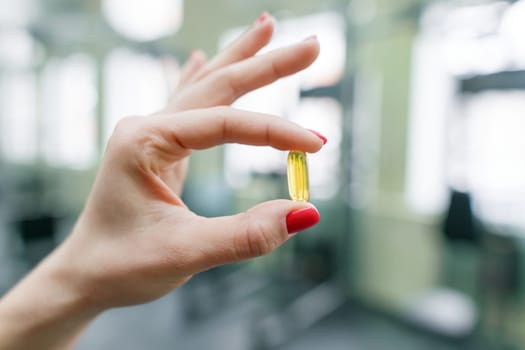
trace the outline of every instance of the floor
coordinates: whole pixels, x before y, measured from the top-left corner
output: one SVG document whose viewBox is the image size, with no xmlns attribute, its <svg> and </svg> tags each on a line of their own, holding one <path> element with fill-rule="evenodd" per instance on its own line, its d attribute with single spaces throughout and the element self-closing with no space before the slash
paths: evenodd
<svg viewBox="0 0 525 350">
<path fill-rule="evenodd" d="M 155 302 L 145 305 L 108 311 L 92 324 L 79 342 L 77 350 L 104 349 L 120 348 L 130 350 L 207 349 L 250 350 L 275 349 L 282 350 L 307 350 L 312 349 L 335 350 L 351 349 L 368 350 L 465 350 L 463 346 L 431 338 L 406 328 L 389 319 L 370 313 L 346 303 L 314 325 L 305 330 L 295 331 L 293 337 L 287 339 L 285 332 L 294 326 L 286 323 L 264 337 L 280 340 L 271 347 L 261 345 L 271 343 L 261 338 L 261 333 L 256 331 L 264 314 L 264 304 L 256 297 L 226 304 L 205 315 L 189 321 L 186 317 L 184 289 L 173 293 Z M 480 346 L 475 350 L 483 350 Z"/>
</svg>

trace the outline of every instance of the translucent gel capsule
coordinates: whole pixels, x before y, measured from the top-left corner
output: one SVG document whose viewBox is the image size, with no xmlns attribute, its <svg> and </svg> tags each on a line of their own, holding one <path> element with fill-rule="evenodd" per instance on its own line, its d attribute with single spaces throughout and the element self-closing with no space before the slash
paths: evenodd
<svg viewBox="0 0 525 350">
<path fill-rule="evenodd" d="M 301 151 L 289 151 L 287 166 L 288 186 L 291 199 L 295 201 L 302 201 L 306 202 L 310 199 L 308 175 L 307 160 L 306 154 Z"/>
</svg>

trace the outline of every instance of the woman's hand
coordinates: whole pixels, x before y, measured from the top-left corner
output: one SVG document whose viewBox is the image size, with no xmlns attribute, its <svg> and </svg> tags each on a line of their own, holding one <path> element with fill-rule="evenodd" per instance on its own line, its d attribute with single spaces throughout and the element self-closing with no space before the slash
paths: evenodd
<svg viewBox="0 0 525 350">
<path fill-rule="evenodd" d="M 317 152 L 323 145 L 323 140 L 311 132 L 283 118 L 257 113 L 236 110 L 226 106 L 243 94 L 307 67 L 318 56 L 319 46 L 315 38 L 260 56 L 252 57 L 270 39 L 274 21 L 266 14 L 235 43 L 208 63 L 197 53 L 186 66 L 179 87 L 165 110 L 152 116 L 124 118 L 118 125 L 109 142 L 102 165 L 85 208 L 72 233 L 60 247 L 0 302 L 0 349 L 54 349 L 67 347 L 86 324 L 98 314 L 108 308 L 147 302 L 163 295 L 184 283 L 194 274 L 217 265 L 238 261 L 268 253 L 289 239 L 290 235 L 317 223 L 320 215 L 310 204 L 279 200 L 263 203 L 238 215 L 216 218 L 204 218 L 190 211 L 179 196 L 185 177 L 185 162 L 193 150 L 199 150 L 225 143 L 237 143 L 272 147 L 282 150 L 298 149 L 310 152 Z"/>
<path fill-rule="evenodd" d="M 120 122 L 110 140 L 100 172 L 84 211 L 72 236 L 62 249 L 65 261 L 74 261 L 83 280 L 88 282 L 82 289 L 92 290 L 89 297 L 104 307 L 141 303 L 157 298 L 185 282 L 192 274 L 217 265 L 241 260 L 268 253 L 288 239 L 289 233 L 286 224 L 286 215 L 294 210 L 307 209 L 302 215 L 311 215 L 310 220 L 318 220 L 318 213 L 312 206 L 288 201 L 276 201 L 260 205 L 236 216 L 210 219 L 201 217 L 188 210 L 179 196 L 184 182 L 184 173 L 181 169 L 191 152 L 225 143 L 238 143 L 272 147 L 282 150 L 298 149 L 316 153 L 322 146 L 322 140 L 310 132 L 282 118 L 232 109 L 224 106 L 205 108 L 210 106 L 227 105 L 243 94 L 307 67 L 315 60 L 319 51 L 318 41 L 313 37 L 294 45 L 259 56 L 253 57 L 270 39 L 274 23 L 269 14 L 263 14 L 254 26 L 223 52 L 207 63 L 199 53 L 194 54 L 184 69 L 180 84 L 165 110 L 153 116 L 127 118 Z"/>
<path fill-rule="evenodd" d="M 65 262 L 76 272 L 78 283 L 84 293 L 88 290 L 90 300 L 103 308 L 146 302 L 159 297 L 184 283 L 193 274 L 217 265 L 238 261 L 268 253 L 286 241 L 296 229 L 286 218 L 289 213 L 303 209 L 309 223 L 313 224 L 319 218 L 316 210 L 309 204 L 280 200 L 264 203 L 238 215 L 218 218 L 204 218 L 190 211 L 175 192 L 170 189 L 166 180 L 172 178 L 173 166 L 187 158 L 191 151 L 202 149 L 225 143 L 238 143 L 273 147 L 281 150 L 298 149 L 316 153 L 322 146 L 322 140 L 311 132 L 282 118 L 224 107 L 214 107 L 207 109 L 125 119 L 118 125 L 109 143 L 103 164 L 85 209 L 72 235 L 59 250 L 57 258 Z"/>
</svg>

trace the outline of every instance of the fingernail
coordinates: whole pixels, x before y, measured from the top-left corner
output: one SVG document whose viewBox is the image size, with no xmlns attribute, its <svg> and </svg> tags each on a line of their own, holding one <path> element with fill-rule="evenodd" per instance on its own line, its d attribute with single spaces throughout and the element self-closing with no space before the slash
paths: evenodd
<svg viewBox="0 0 525 350">
<path fill-rule="evenodd" d="M 293 234 L 307 229 L 315 225 L 320 221 L 320 217 L 319 213 L 316 208 L 312 207 L 290 212 L 287 216 L 286 219 L 287 230 L 289 234 Z"/>
<path fill-rule="evenodd" d="M 265 11 L 265 12 L 262 13 L 259 17 L 257 21 L 260 24 L 264 23 L 266 20 L 270 18 L 270 17 L 269 13 Z"/>
<path fill-rule="evenodd" d="M 326 144 L 328 140 L 327 139 L 325 136 L 318 132 L 314 130 L 308 129 L 307 130 L 309 131 L 320 138 L 322 141 L 324 146 Z"/>
<path fill-rule="evenodd" d="M 304 41 L 317 40 L 317 35 L 312 35 L 308 36 L 308 37 L 304 39 Z"/>
</svg>

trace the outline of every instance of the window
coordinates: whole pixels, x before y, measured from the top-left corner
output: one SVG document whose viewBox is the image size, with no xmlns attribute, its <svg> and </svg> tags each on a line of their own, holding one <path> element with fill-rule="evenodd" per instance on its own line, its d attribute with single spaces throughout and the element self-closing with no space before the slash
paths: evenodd
<svg viewBox="0 0 525 350">
<path fill-rule="evenodd" d="M 119 119 L 132 115 L 145 115 L 153 113 L 161 109 L 165 104 L 168 98 L 168 85 L 165 72 L 160 60 L 146 54 L 123 48 L 119 48 L 112 51 L 106 60 L 104 70 L 106 79 L 104 86 L 104 121 L 105 139 L 107 140 L 112 133 L 115 126 Z"/>
<path fill-rule="evenodd" d="M 42 108 L 43 144 L 44 156 L 49 165 L 79 169 L 84 169 L 92 166 L 96 158 L 96 100 L 97 102 L 95 63 L 90 55 L 79 53 L 67 57 L 50 59 L 43 72 L 41 92 L 43 104 Z"/>
<path fill-rule="evenodd" d="M 36 159 L 38 143 L 36 108 L 37 102 L 36 87 L 36 78 L 30 71 L 6 74 L 0 80 L 0 117 L 1 148 L 4 158 L 9 161 L 20 163 L 31 163 Z"/>
<path fill-rule="evenodd" d="M 0 78 L 0 148 L 4 157 L 7 161 L 21 163 L 31 163 L 36 159 L 38 147 L 37 120 L 36 110 L 37 104 L 37 79 L 33 70 L 33 65 L 38 52 L 38 47 L 28 31 L 14 25 L 15 23 L 27 20 L 22 14 L 25 2 L 21 1 L 14 7 L 12 16 L 9 21 L 5 18 L 5 23 L 10 23 L 12 27 L 7 25 L 0 29 L 0 67 L 3 73 Z M 0 18 L 6 15 L 0 10 Z M 11 9 L 11 5 L 5 7 Z"/>
<path fill-rule="evenodd" d="M 525 67 L 525 62 L 522 48 L 523 24 L 521 15 L 525 9 L 525 1 L 521 0 L 511 5 L 505 1 L 497 1 L 480 4 L 464 5 L 448 2 L 439 2 L 428 6 L 422 17 L 422 30 L 414 47 L 412 79 L 410 139 L 408 152 L 407 201 L 418 213 L 439 214 L 444 210 L 447 200 L 448 187 L 471 191 L 474 196 L 486 197 L 489 187 L 493 196 L 497 191 L 501 196 L 506 192 L 500 184 L 507 183 L 516 191 L 519 186 L 508 178 L 511 171 L 509 159 L 516 160 L 513 148 L 520 145 L 512 136 L 520 125 L 515 116 L 516 111 L 522 111 L 525 100 L 516 97 L 517 92 L 507 93 L 485 93 L 470 97 L 460 92 L 458 82 L 466 77 L 479 76 L 505 71 L 511 71 Z M 513 168 L 520 174 L 520 166 L 517 161 Z M 509 133 L 509 138 L 503 138 L 504 133 Z M 478 153 L 483 148 L 485 153 Z"/>
</svg>

